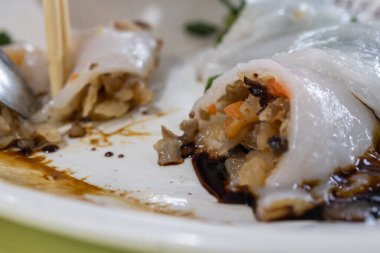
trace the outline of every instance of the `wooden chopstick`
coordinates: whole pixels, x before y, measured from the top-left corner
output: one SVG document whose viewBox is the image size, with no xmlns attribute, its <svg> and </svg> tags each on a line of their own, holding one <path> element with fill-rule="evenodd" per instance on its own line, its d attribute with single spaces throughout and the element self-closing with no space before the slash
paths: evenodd
<svg viewBox="0 0 380 253">
<path fill-rule="evenodd" d="M 69 13 L 67 0 L 43 0 L 44 9 L 45 31 L 48 51 L 49 67 L 49 72 L 51 87 L 51 95 L 56 97 L 67 78 L 71 69 L 71 38 Z"/>
<path fill-rule="evenodd" d="M 63 58 L 64 66 L 64 83 L 68 78 L 71 73 L 72 61 L 72 53 L 71 40 L 72 42 L 71 35 L 71 31 L 70 16 L 68 2 L 67 0 L 60 0 L 61 8 L 62 25 L 63 35 L 63 41 L 64 55 L 63 53 L 64 59 Z"/>
</svg>

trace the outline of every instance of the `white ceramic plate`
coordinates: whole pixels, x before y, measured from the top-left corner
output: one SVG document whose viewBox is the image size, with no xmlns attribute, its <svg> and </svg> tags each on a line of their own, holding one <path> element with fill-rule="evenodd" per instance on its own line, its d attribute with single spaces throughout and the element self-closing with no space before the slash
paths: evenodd
<svg viewBox="0 0 380 253">
<path fill-rule="evenodd" d="M 86 182 L 107 189 L 128 192 L 122 197 L 129 203 L 137 202 L 140 210 L 133 205 L 127 205 L 117 197 L 93 196 L 82 196 L 86 201 L 46 193 L 23 187 L 4 181 L 0 182 L 0 215 L 7 218 L 42 229 L 101 244 L 128 249 L 134 248 L 152 252 L 177 251 L 200 252 L 338 252 L 378 252 L 380 229 L 377 225 L 342 223 L 326 223 L 297 221 L 270 223 L 257 223 L 249 207 L 218 204 L 215 199 L 201 187 L 188 160 L 182 166 L 158 167 L 156 154 L 151 145 L 160 138 L 160 125 L 165 125 L 172 129 L 178 129 L 178 124 L 187 114 L 195 101 L 203 92 L 203 84 L 194 81 L 194 69 L 185 61 L 196 52 L 211 45 L 213 41 L 192 38 L 183 33 L 183 23 L 198 18 L 220 22 L 226 11 L 217 2 L 211 0 L 183 1 L 176 0 L 156 1 L 152 0 L 136 1 L 115 0 L 111 1 L 91 0 L 71 1 L 73 9 L 73 23 L 78 29 L 120 18 L 137 18 L 146 20 L 154 24 L 157 34 L 164 39 L 165 45 L 160 67 L 153 83 L 158 95 L 155 103 L 167 114 L 159 117 L 134 114 L 132 119 L 123 119 L 102 125 L 102 129 L 107 133 L 120 128 L 136 120 L 140 122 L 127 129 L 131 131 L 150 134 L 143 136 L 115 136 L 110 138 L 113 144 L 91 152 L 90 139 L 68 140 L 68 146 L 48 156 L 60 170 L 69 169 L 75 171 L 74 178 L 86 178 Z M 28 40 L 43 46 L 43 42 L 39 38 L 43 37 L 42 19 L 38 17 L 41 11 L 38 1 L 26 0 L 9 1 L 0 0 L 0 16 L 5 17 L 4 10 L 9 14 L 0 21 L 0 28 L 7 28 L 18 39 Z M 167 215 L 144 211 L 141 207 L 171 214 Z M 10 13 L 27 13 L 14 19 Z M 113 157 L 103 156 L 108 151 L 115 153 Z M 122 153 L 125 158 L 117 158 Z M 32 26 L 35 32 L 29 32 Z"/>
</svg>

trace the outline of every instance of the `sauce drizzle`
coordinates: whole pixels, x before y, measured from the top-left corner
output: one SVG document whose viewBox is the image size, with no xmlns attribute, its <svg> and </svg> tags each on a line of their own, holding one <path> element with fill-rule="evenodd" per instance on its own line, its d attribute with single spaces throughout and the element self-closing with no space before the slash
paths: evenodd
<svg viewBox="0 0 380 253">
<path fill-rule="evenodd" d="M 147 116 L 142 119 L 133 121 L 133 122 L 119 128 L 113 131 L 107 132 L 99 129 L 99 126 L 86 126 L 84 127 L 86 131 L 89 138 L 89 144 L 99 147 L 109 147 L 114 143 L 110 140 L 113 136 L 134 137 L 142 137 L 152 135 L 148 132 L 144 131 L 137 131 L 130 128 L 144 123 L 148 121 L 153 119 L 162 117 L 168 114 L 161 112 L 151 116 Z"/>
<path fill-rule="evenodd" d="M 127 192 L 104 189 L 86 182 L 82 179 L 75 178 L 72 171 L 67 169 L 62 171 L 55 166 L 51 165 L 51 161 L 40 155 L 35 155 L 27 157 L 18 152 L 10 151 L 0 151 L 0 180 L 35 190 L 75 199 L 100 205 L 104 205 L 104 202 L 97 201 L 94 196 L 106 197 L 113 200 L 119 201 L 127 207 L 142 211 L 146 211 L 168 215 L 191 218 L 195 218 L 194 214 L 190 211 L 176 210 L 171 205 L 167 204 L 144 202 L 132 196 Z"/>
</svg>

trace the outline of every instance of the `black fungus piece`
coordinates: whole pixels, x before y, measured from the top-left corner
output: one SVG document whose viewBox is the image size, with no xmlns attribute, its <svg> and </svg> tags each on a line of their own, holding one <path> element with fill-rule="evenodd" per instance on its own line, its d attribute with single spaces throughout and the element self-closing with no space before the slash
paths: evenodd
<svg viewBox="0 0 380 253">
<path fill-rule="evenodd" d="M 273 153 L 277 154 L 281 154 L 287 151 L 288 149 L 288 140 L 285 138 L 277 136 L 272 136 L 272 137 L 268 139 L 267 143 Z"/>
<path fill-rule="evenodd" d="M 261 96 L 259 100 L 259 103 L 260 105 L 263 109 L 266 108 L 271 99 L 269 96 Z"/>
<path fill-rule="evenodd" d="M 259 82 L 254 80 L 252 80 L 246 77 L 244 77 L 244 82 L 248 87 L 249 90 L 252 95 L 259 98 L 259 102 L 261 107 L 264 108 L 267 106 L 272 97 L 268 92 L 267 87 L 263 85 Z"/>
<path fill-rule="evenodd" d="M 259 83 L 257 81 L 257 84 L 255 84 L 249 87 L 249 89 L 252 95 L 256 96 L 254 97 L 258 97 L 260 98 L 264 96 L 267 96 L 267 88 Z"/>
<path fill-rule="evenodd" d="M 42 149 L 43 152 L 46 153 L 53 153 L 59 150 L 59 147 L 57 145 L 49 144 L 45 146 Z"/>
</svg>

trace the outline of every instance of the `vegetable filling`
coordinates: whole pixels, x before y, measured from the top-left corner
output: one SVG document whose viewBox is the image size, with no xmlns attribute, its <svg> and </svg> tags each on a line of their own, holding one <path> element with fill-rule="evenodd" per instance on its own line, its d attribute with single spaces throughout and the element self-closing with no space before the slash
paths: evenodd
<svg viewBox="0 0 380 253">
<path fill-rule="evenodd" d="M 104 120 L 121 117 L 136 106 L 140 106 L 148 104 L 153 98 L 153 92 L 147 88 L 146 83 L 142 78 L 126 73 L 117 73 L 113 74 L 107 73 L 101 75 L 90 83 L 80 96 L 83 98 L 77 101 L 81 101 L 77 108 L 76 112 L 74 114 L 74 118 L 89 118 L 95 120 Z"/>
<path fill-rule="evenodd" d="M 214 158 L 224 158 L 226 167 L 229 177 L 229 183 L 227 187 L 232 190 L 236 190 L 242 187 L 248 187 L 253 194 L 264 185 L 265 181 L 282 156 L 288 149 L 288 128 L 290 104 L 288 92 L 276 78 L 270 75 L 259 75 L 255 73 L 245 75 L 239 80 L 226 86 L 225 94 L 216 101 L 190 114 L 190 119 L 183 122 L 180 127 L 185 133 L 181 136 L 177 136 L 163 127 L 163 139 L 156 143 L 155 148 L 159 154 L 159 165 L 165 165 L 182 163 L 184 158 L 190 155 L 197 155 L 205 153 Z M 198 115 L 198 119 L 194 119 L 195 115 Z"/>
<path fill-rule="evenodd" d="M 56 128 L 48 124 L 32 124 L 29 120 L 25 119 L 9 109 L 4 105 L 0 103 L 0 149 L 10 148 L 14 148 L 20 151 L 26 155 L 30 155 L 33 151 L 38 150 L 44 150 L 45 147 L 50 150 L 52 146 L 57 147 L 52 144 L 58 144 L 62 140 L 60 134 Z"/>
</svg>

